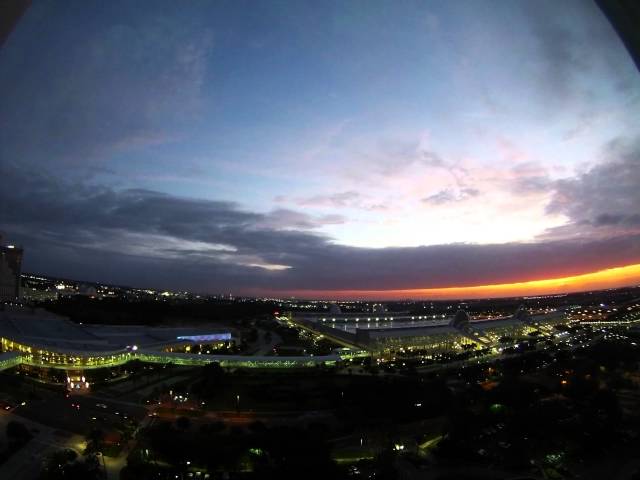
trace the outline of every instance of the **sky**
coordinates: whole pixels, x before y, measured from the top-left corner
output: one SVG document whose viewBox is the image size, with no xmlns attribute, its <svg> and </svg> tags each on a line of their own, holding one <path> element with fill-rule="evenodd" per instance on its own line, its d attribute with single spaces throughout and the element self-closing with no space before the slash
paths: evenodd
<svg viewBox="0 0 640 480">
<path fill-rule="evenodd" d="M 596 4 L 589 1 L 275 1 L 85 1 L 34 1 L 0 51 L 0 229 L 6 242 L 24 246 L 24 271 L 92 281 L 197 292 L 330 298 L 445 298 L 568 291 L 640 284 L 640 73 Z"/>
</svg>

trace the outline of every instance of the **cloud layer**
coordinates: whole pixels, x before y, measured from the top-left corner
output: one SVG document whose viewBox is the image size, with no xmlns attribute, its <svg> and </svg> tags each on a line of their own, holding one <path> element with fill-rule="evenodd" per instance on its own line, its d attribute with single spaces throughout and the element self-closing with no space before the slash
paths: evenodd
<svg viewBox="0 0 640 480">
<path fill-rule="evenodd" d="M 381 290 L 483 285 L 574 275 L 609 267 L 640 263 L 640 230 L 603 239 L 561 240 L 495 245 L 458 244 L 422 247 L 371 249 L 339 245 L 315 231 L 326 220 L 287 210 L 277 210 L 264 214 L 246 211 L 234 203 L 184 198 L 147 190 L 117 190 L 77 182 L 72 184 L 5 165 L 2 169 L 3 188 L 0 192 L 2 211 L 2 228 L 27 246 L 26 268 L 96 280 L 100 279 L 127 283 L 148 281 L 157 286 L 213 291 L 231 290 L 244 292 L 302 290 Z M 591 201 L 600 206 L 600 192 L 594 192 L 593 177 L 603 169 L 619 169 L 624 156 L 612 164 L 598 166 L 570 185 L 559 183 L 563 193 L 557 192 L 552 208 L 561 208 L 569 217 L 575 212 L 574 224 L 601 228 L 619 221 L 619 207 L 627 196 L 623 189 L 608 191 L 610 210 L 603 206 L 593 212 L 583 206 Z M 624 221 L 633 224 L 634 220 L 631 212 Z"/>
<path fill-rule="evenodd" d="M 640 137 L 631 140 L 620 138 L 614 139 L 604 147 L 604 161 L 575 178 L 559 180 L 554 185 L 554 195 L 547 209 L 550 213 L 561 213 L 570 218 L 569 224 L 551 230 L 548 235 L 564 236 L 575 235 L 594 237 L 615 236 L 640 232 Z"/>
<path fill-rule="evenodd" d="M 0 52 L 0 229 L 10 241 L 24 244 L 26 270 L 93 280 L 218 292 L 385 290 L 481 285 L 571 275 L 640 261 L 640 122 L 640 82 L 627 53 L 594 3 L 575 1 L 506 2 L 489 10 L 482 2 L 344 3 L 289 2 L 285 15 L 278 3 L 140 1 L 80 2 L 64 3 L 44 0 L 32 6 Z"/>
</svg>

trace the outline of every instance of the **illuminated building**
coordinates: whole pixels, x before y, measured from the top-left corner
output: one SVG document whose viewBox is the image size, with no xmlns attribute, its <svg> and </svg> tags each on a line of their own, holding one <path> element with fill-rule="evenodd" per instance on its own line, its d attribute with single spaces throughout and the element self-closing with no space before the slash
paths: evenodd
<svg viewBox="0 0 640 480">
<path fill-rule="evenodd" d="M 76 324 L 65 318 L 40 310 L 7 307 L 0 315 L 0 371 L 18 366 L 24 373 L 57 383 L 66 382 L 71 389 L 88 388 L 91 371 L 118 368 L 133 360 L 138 360 L 147 363 L 200 366 L 215 362 L 224 368 L 307 368 L 322 365 L 333 366 L 341 359 L 338 355 L 309 357 L 305 356 L 285 357 L 269 356 L 216 355 L 184 353 L 180 347 L 201 343 L 228 342 L 235 340 L 233 332 L 198 328 L 183 328 L 132 326 L 88 325 Z"/>
<path fill-rule="evenodd" d="M 501 340 L 507 337 L 516 338 L 525 338 L 533 332 L 543 336 L 552 334 L 554 325 L 568 323 L 568 318 L 561 312 L 553 312 L 542 315 L 530 316 L 522 307 L 512 316 L 472 321 L 467 312 L 460 310 L 452 317 L 441 315 L 411 315 L 406 313 L 394 314 L 388 312 L 380 313 L 355 313 L 335 315 L 324 313 L 290 313 L 286 316 L 287 320 L 298 326 L 324 336 L 346 347 L 365 349 L 375 356 L 385 357 L 393 356 L 395 352 L 407 349 L 419 350 L 424 356 L 446 353 L 453 353 L 474 348 L 497 348 Z"/>
<path fill-rule="evenodd" d="M 0 246 L 0 302 L 15 301 L 20 298 L 21 274 L 21 268 L 23 252 L 22 248 L 17 247 L 13 245 Z"/>
</svg>

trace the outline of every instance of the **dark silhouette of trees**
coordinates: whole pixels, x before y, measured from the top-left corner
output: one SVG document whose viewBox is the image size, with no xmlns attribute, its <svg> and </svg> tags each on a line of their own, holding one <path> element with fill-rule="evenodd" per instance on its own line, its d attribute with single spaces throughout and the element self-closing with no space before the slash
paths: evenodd
<svg viewBox="0 0 640 480">
<path fill-rule="evenodd" d="M 94 455 L 89 455 L 81 459 L 79 459 L 75 451 L 67 449 L 54 452 L 49 458 L 44 468 L 40 474 L 40 480 L 97 480 L 103 478 L 103 473 L 98 458 Z"/>
</svg>

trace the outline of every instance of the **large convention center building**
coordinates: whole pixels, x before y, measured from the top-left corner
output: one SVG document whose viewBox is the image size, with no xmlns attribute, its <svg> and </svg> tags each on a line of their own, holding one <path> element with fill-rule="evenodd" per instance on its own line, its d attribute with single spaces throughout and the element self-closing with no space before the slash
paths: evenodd
<svg viewBox="0 0 640 480">
<path fill-rule="evenodd" d="M 202 353 L 188 353 L 191 345 L 207 344 L 213 347 L 237 340 L 235 332 L 227 329 L 182 327 L 176 328 L 164 327 L 95 325 L 77 324 L 66 318 L 38 309 L 5 305 L 0 313 L 0 370 L 17 367 L 23 373 L 56 383 L 67 382 L 71 388 L 86 388 L 92 379 L 104 379 L 105 375 L 117 373 L 117 369 L 134 360 L 148 363 L 198 366 L 216 362 L 224 368 L 277 368 L 314 367 L 318 365 L 334 365 L 340 358 L 335 355 L 308 357 L 294 357 L 227 355 L 218 355 Z"/>
<path fill-rule="evenodd" d="M 365 350 L 375 356 L 382 357 L 392 356 L 399 351 L 415 351 L 426 356 L 434 354 L 467 350 L 471 348 L 488 348 L 498 350 L 504 345 L 525 338 L 553 336 L 559 331 L 553 327 L 569 322 L 564 312 L 558 311 L 532 316 L 524 308 L 520 308 L 513 316 L 473 320 L 465 310 L 459 310 L 454 316 L 436 315 L 413 315 L 405 313 L 376 312 L 372 313 L 344 313 L 337 311 L 330 313 L 289 312 L 286 316 L 286 320 L 298 326 L 323 335 L 347 347 Z"/>
</svg>

